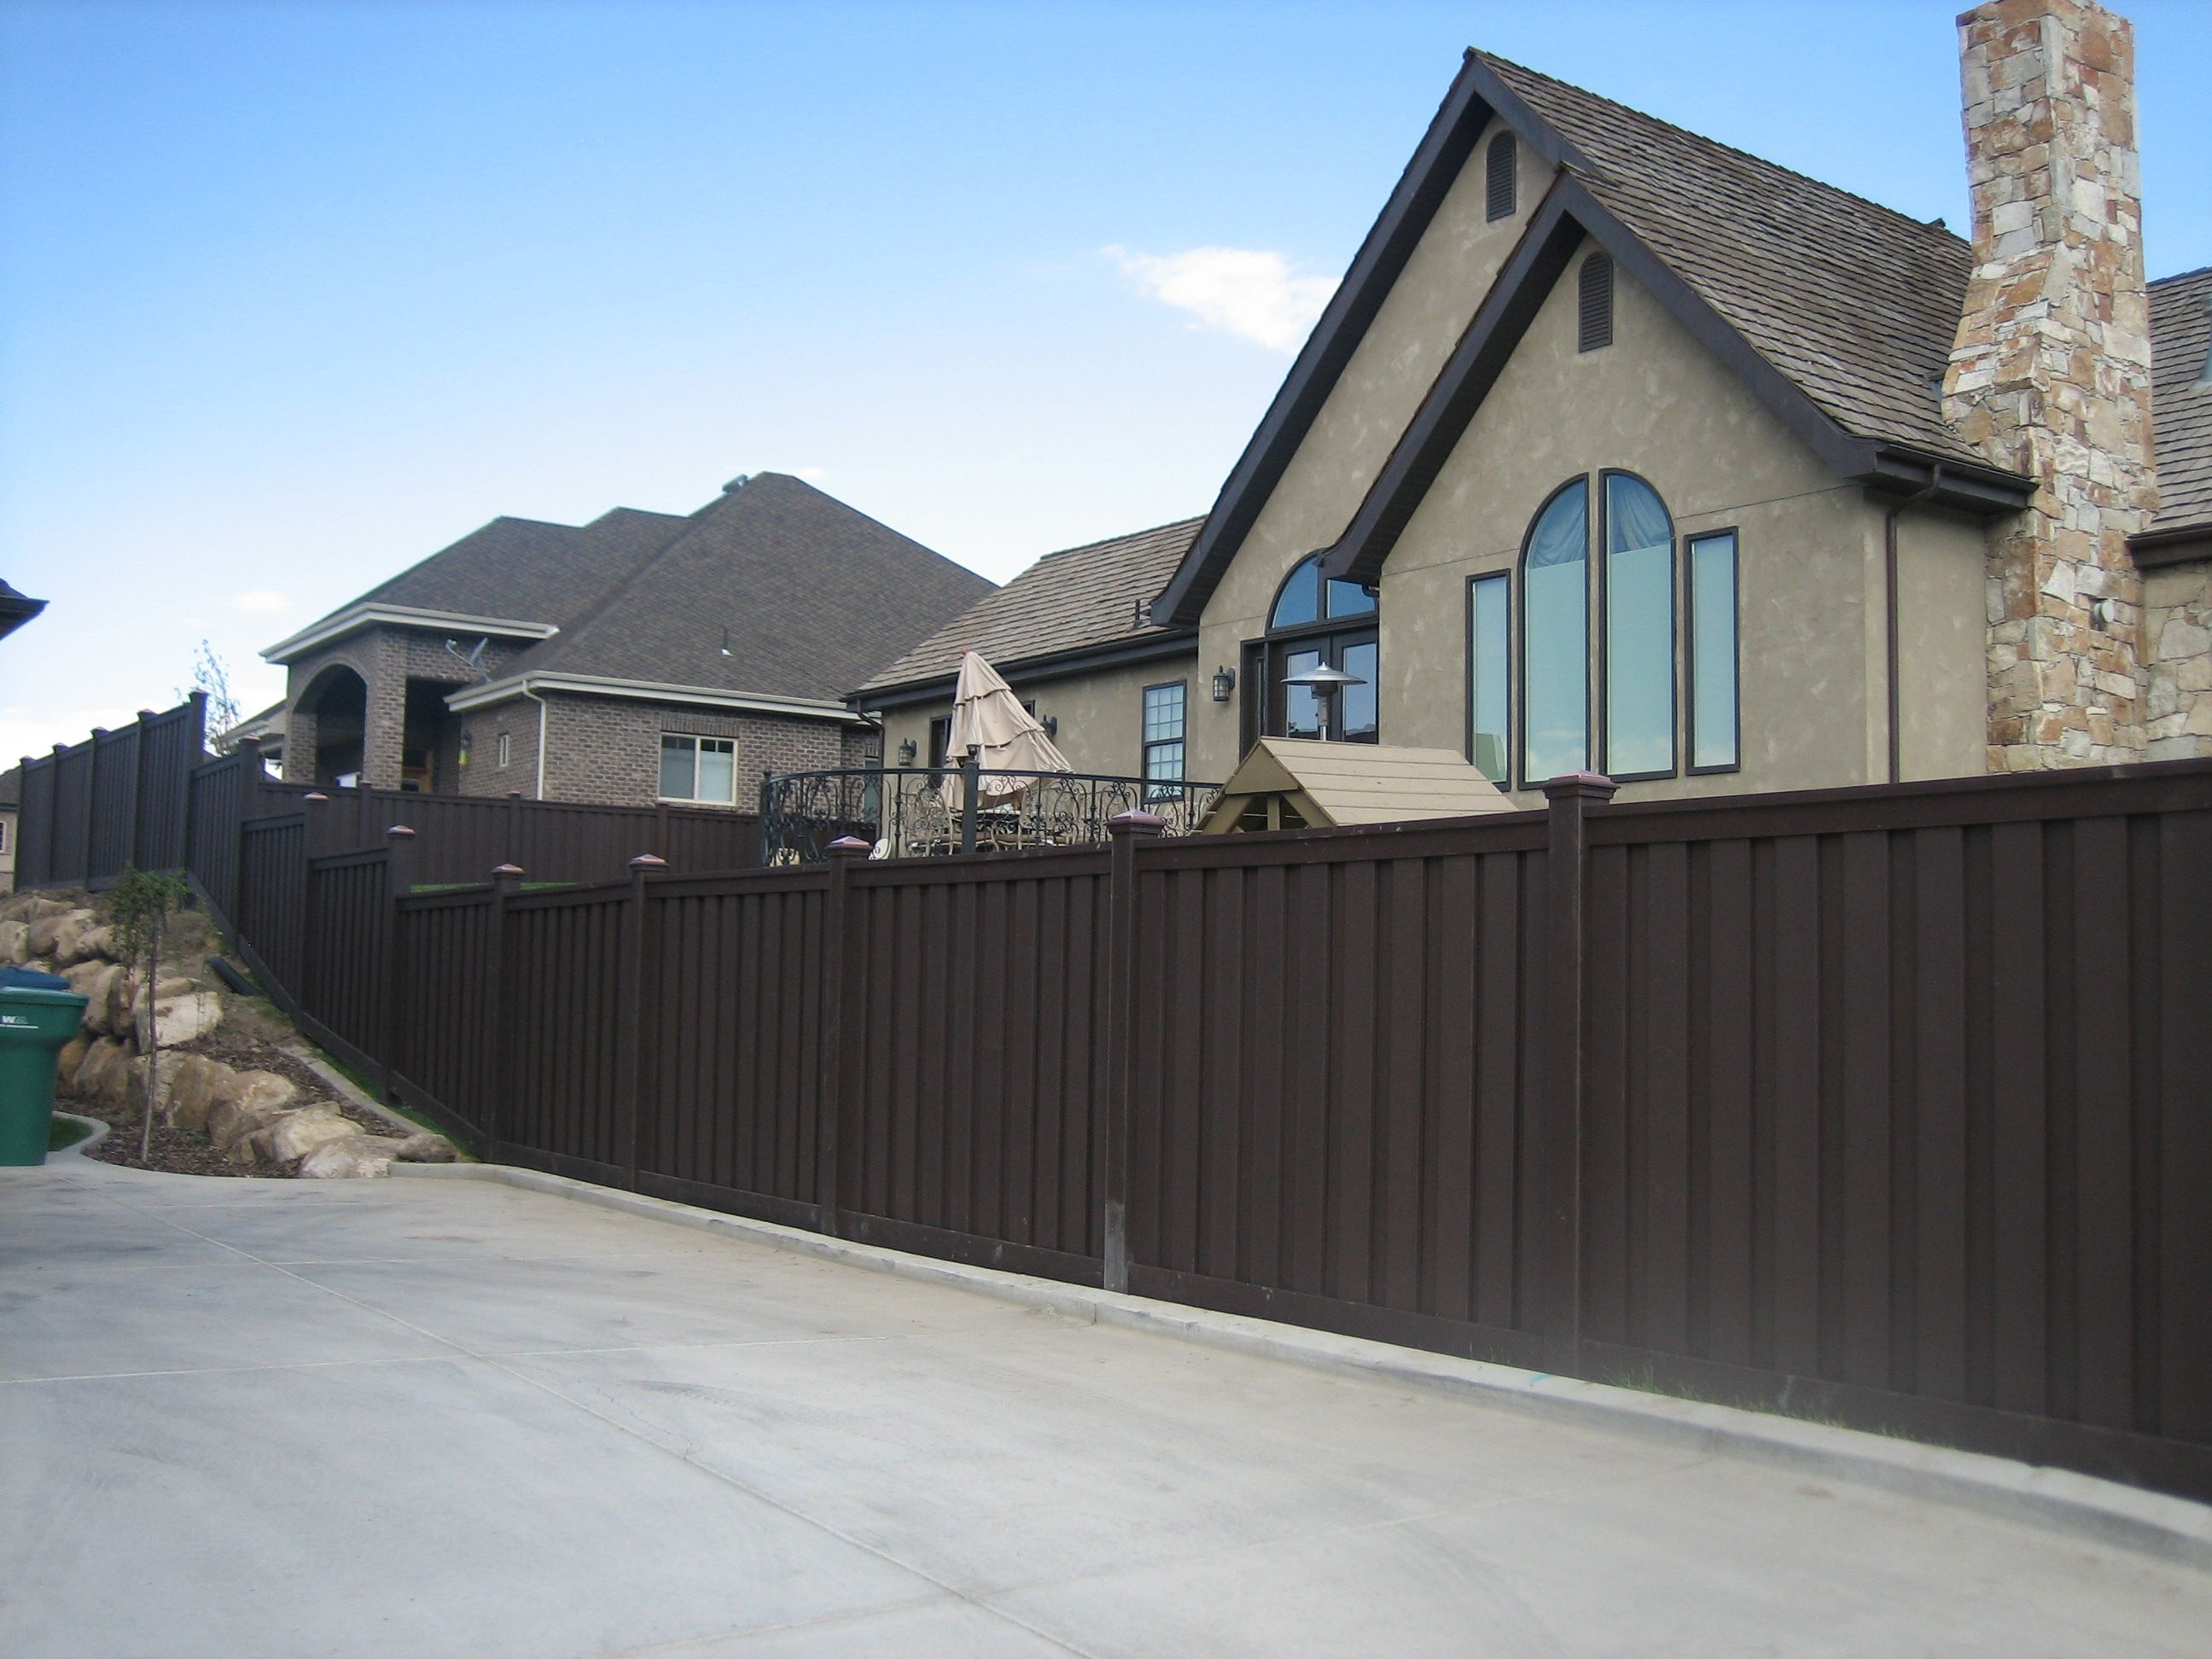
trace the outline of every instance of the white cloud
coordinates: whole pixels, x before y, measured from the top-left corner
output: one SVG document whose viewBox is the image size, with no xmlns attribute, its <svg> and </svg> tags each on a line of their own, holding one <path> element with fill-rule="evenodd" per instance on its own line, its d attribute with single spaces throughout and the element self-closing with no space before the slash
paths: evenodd
<svg viewBox="0 0 2212 1659">
<path fill-rule="evenodd" d="M 1193 317 L 1192 326 L 1217 329 L 1286 355 L 1297 349 L 1336 288 L 1337 278 L 1297 273 L 1285 255 L 1267 250 L 1202 247 L 1168 255 L 1146 254 L 1115 246 L 1102 250 L 1148 296 Z"/>
<path fill-rule="evenodd" d="M 254 613 L 276 613 L 292 610 L 294 602 L 286 596 L 273 590 L 260 589 L 244 592 L 232 596 L 228 602 L 234 609 Z"/>
</svg>

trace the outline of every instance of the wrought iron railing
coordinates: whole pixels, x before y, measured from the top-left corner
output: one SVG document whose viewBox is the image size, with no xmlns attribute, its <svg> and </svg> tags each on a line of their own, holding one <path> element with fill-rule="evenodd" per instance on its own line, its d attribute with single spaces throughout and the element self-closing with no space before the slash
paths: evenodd
<svg viewBox="0 0 2212 1659">
<path fill-rule="evenodd" d="M 1140 809 L 1163 819 L 1167 835 L 1193 834 L 1218 793 L 1218 784 L 1083 774 L 1000 772 L 965 764 L 936 769 L 872 766 L 770 775 L 763 780 L 759 817 L 763 864 L 811 863 L 827 859 L 830 843 L 847 836 L 867 842 L 880 857 L 911 857 L 1078 845 L 1105 841 L 1109 821 L 1119 813 Z M 1028 779 L 1017 793 L 991 793 L 992 780 Z"/>
</svg>

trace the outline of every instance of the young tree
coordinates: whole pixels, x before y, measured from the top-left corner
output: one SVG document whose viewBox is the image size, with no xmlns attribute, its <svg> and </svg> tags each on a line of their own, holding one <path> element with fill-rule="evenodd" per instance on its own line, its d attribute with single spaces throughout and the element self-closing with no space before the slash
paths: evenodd
<svg viewBox="0 0 2212 1659">
<path fill-rule="evenodd" d="M 122 876 L 106 895 L 108 921 L 117 953 L 147 997 L 146 1036 L 141 1159 L 149 1162 L 151 1130 L 158 1086 L 159 1018 L 154 994 L 158 984 L 162 936 L 167 919 L 189 899 L 189 888 L 174 874 L 145 871 L 127 865 Z"/>
<path fill-rule="evenodd" d="M 207 728 L 216 751 L 228 754 L 238 740 L 232 734 L 242 719 L 242 712 L 230 686 L 226 663 L 213 649 L 210 641 L 204 638 L 199 642 L 193 662 L 191 690 L 205 693 Z M 188 693 L 179 690 L 178 698 L 180 702 Z"/>
</svg>

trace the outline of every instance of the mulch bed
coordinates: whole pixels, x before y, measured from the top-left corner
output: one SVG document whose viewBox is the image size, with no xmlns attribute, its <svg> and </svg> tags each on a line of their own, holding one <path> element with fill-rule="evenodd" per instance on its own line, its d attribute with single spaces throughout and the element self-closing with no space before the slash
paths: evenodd
<svg viewBox="0 0 2212 1659">
<path fill-rule="evenodd" d="M 100 1103 L 63 1096 L 58 1104 L 76 1115 L 97 1118 L 112 1125 L 108 1139 L 84 1155 L 118 1166 L 164 1172 L 220 1176 L 290 1177 L 291 1170 L 260 1159 L 246 1164 L 234 1164 L 200 1132 L 173 1127 L 156 1116 L 149 1158 L 139 1158 L 143 1124 L 136 1110 L 118 1118 Z M 240 1071 L 259 1069 L 284 1077 L 299 1087 L 298 1105 L 313 1104 L 337 1110 L 369 1134 L 395 1139 L 405 1138 L 387 1121 L 333 1095 L 326 1083 L 300 1059 L 270 1043 L 234 1032 L 227 1023 L 208 1036 L 165 1052 L 197 1053 Z"/>
</svg>

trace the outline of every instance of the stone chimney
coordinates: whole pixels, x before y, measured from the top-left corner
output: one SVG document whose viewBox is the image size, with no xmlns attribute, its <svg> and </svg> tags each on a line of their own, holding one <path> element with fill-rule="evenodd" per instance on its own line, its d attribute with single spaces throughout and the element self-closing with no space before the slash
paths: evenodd
<svg viewBox="0 0 2212 1659">
<path fill-rule="evenodd" d="M 2142 760 L 2145 741 L 2141 584 L 2125 543 L 2154 510 L 2148 301 L 2142 249 L 2131 27 L 2087 0 L 1992 0 L 1959 17 L 1966 136 L 1972 203 L 1973 273 L 1942 390 L 1945 416 L 1995 463 L 2034 478 L 2038 489 L 2027 510 L 1993 525 L 1989 543 L 1989 738 L 1990 769 L 2021 770 Z"/>
</svg>

